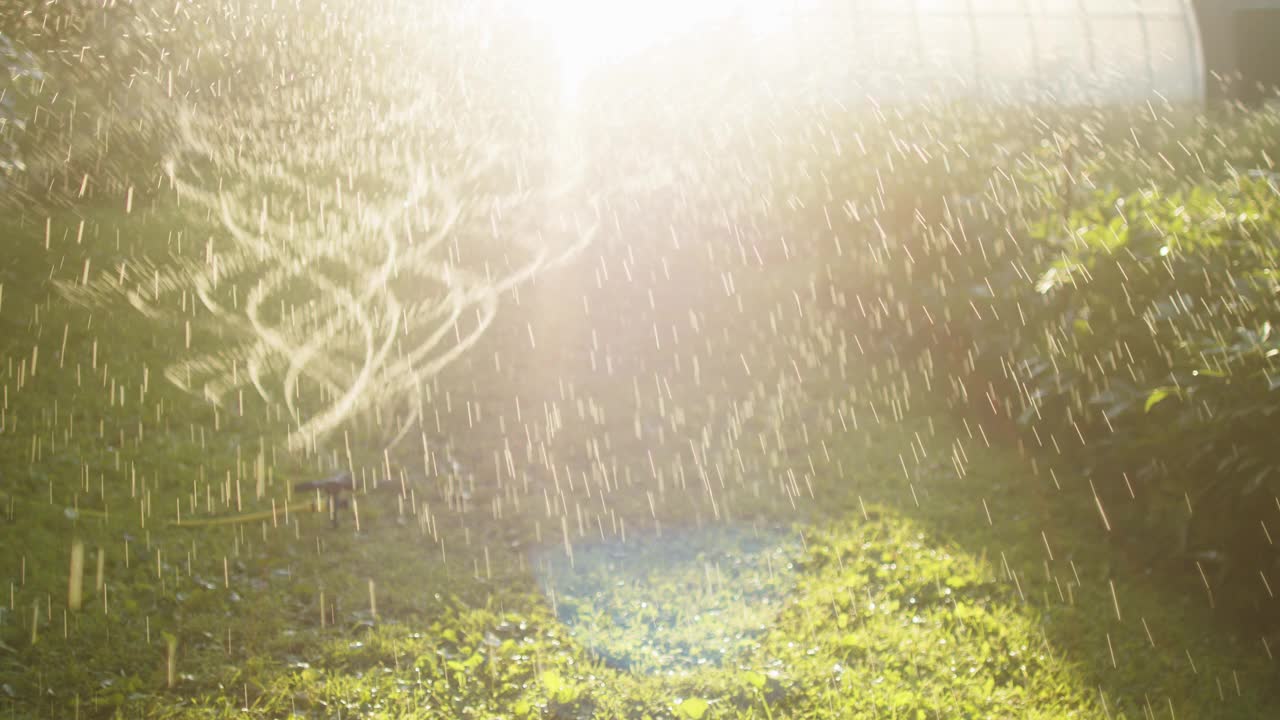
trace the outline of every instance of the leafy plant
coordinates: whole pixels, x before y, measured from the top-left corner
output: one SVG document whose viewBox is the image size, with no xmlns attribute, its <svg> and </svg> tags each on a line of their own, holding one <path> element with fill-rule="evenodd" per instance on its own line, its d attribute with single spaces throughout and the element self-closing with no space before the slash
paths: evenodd
<svg viewBox="0 0 1280 720">
<path fill-rule="evenodd" d="M 1118 476 L 1125 475 L 1137 483 L 1144 507 L 1177 531 L 1177 547 L 1185 553 L 1210 551 L 1238 555 L 1262 553 L 1260 532 L 1239 538 L 1242 520 L 1280 488 L 1272 469 L 1280 456 L 1268 428 L 1280 406 L 1280 339 L 1270 322 L 1280 308 L 1276 268 L 1280 253 L 1268 228 L 1280 221 L 1277 187 L 1268 178 L 1237 177 L 1218 185 L 1199 185 L 1167 193 L 1151 190 L 1120 197 L 1106 191 L 1071 216 L 1071 235 L 1054 243 L 1060 256 L 1043 273 L 1037 288 L 1047 299 L 1038 321 L 1043 340 L 1013 350 L 1033 403 L 1022 416 L 1031 425 L 1034 417 L 1067 420 L 1091 431 L 1088 466 L 1114 497 L 1129 491 Z"/>
</svg>

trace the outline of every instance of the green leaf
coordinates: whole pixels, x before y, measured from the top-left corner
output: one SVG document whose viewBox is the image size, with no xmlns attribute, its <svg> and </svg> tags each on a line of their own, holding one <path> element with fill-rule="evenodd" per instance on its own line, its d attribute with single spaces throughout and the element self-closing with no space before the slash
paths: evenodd
<svg viewBox="0 0 1280 720">
<path fill-rule="evenodd" d="M 761 673 L 753 671 L 749 671 L 744 674 L 744 678 L 747 683 L 758 689 L 763 688 L 767 682 L 767 677 Z"/>
<path fill-rule="evenodd" d="M 464 669 L 471 670 L 483 663 L 484 657 L 481 653 L 475 652 L 463 663 Z"/>
<path fill-rule="evenodd" d="M 684 717 L 690 720 L 701 720 L 709 708 L 709 703 L 699 698 L 687 698 L 677 706 L 678 712 Z"/>
<path fill-rule="evenodd" d="M 560 674 L 553 670 L 549 670 L 542 673 L 540 678 L 549 695 L 556 695 L 559 691 L 565 687 L 565 683 Z"/>
<path fill-rule="evenodd" d="M 1149 413 L 1153 407 L 1171 395 L 1177 392 L 1177 388 L 1167 387 L 1161 387 L 1152 391 L 1145 402 L 1144 412 Z"/>
</svg>

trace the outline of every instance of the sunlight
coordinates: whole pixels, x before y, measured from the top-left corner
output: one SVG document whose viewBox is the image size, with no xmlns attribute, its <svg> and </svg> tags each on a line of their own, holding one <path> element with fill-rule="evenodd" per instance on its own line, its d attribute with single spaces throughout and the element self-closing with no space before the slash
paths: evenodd
<svg viewBox="0 0 1280 720">
<path fill-rule="evenodd" d="M 785 9 L 794 4 L 783 0 L 649 0 L 643 3 L 632 0 L 525 0 L 525 12 L 547 28 L 554 41 L 559 59 L 563 97 L 571 102 L 583 81 L 598 68 L 634 56 L 683 33 L 689 32 L 706 23 L 736 23 L 752 34 L 770 34 L 778 31 L 784 26 L 786 15 Z"/>
<path fill-rule="evenodd" d="M 154 2 L 0 1 L 0 581 L 0 718 L 506 718 L 722 720 L 893 718 L 1280 718 L 1280 282 L 1280 53 L 1280 1 L 1076 0 L 181 0 L 167 13 Z"/>
</svg>

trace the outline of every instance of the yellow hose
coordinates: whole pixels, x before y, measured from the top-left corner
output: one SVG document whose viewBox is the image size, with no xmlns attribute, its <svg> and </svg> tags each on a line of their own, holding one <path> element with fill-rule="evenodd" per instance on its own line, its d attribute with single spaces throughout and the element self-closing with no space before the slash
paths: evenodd
<svg viewBox="0 0 1280 720">
<path fill-rule="evenodd" d="M 285 508 L 231 516 L 177 521 L 168 521 L 168 527 L 198 527 L 228 525 L 272 519 L 282 513 L 295 512 L 319 512 L 325 509 L 312 501 L 305 501 L 286 506 Z"/>
</svg>

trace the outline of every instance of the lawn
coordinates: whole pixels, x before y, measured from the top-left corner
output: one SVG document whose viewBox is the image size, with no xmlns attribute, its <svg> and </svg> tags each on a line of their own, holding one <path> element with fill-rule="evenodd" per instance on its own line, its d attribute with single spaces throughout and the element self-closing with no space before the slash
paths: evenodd
<svg viewBox="0 0 1280 720">
<path fill-rule="evenodd" d="M 989 83 L 945 83 L 911 101 L 865 96 L 844 70 L 771 61 L 757 35 L 693 31 L 574 80 L 561 32 L 507 12 L 522 2 L 243 0 L 140 10 L 139 3 L 44 3 L 38 10 L 0 7 L 0 192 L 0 580 L 0 718 L 1007 718 L 1278 718 L 1280 454 L 1273 430 L 1280 405 L 1280 115 L 1275 106 L 1176 105 L 1157 93 L 1121 107 L 982 101 Z"/>
<path fill-rule="evenodd" d="M 7 217 L 0 269 L 0 489 L 5 511 L 0 538 L 10 598 L 0 618 L 0 712 L 15 717 L 632 717 L 641 718 L 1264 717 L 1280 714 L 1271 650 L 1214 614 L 1211 579 L 1199 588 L 1154 574 L 1118 548 L 1086 485 L 1046 450 L 1022 448 L 1003 431 L 949 413 L 935 394 L 906 383 L 895 359 L 865 355 L 838 276 L 815 261 L 708 263 L 694 243 L 637 258 L 609 238 L 502 299 L 501 311 L 479 343 L 424 386 L 431 410 L 421 432 L 383 453 L 384 417 L 355 418 L 322 445 L 288 449 L 289 415 L 249 393 L 228 396 L 218 408 L 176 389 L 163 374 L 192 352 L 218 352 L 234 342 L 180 286 L 169 315 L 147 319 L 113 293 L 71 304 L 53 284 L 102 280 L 174 257 L 200 261 L 217 229 L 187 211 L 159 203 Z M 351 467 L 362 490 L 334 524 L 290 485 Z M 70 609 L 69 569 L 75 543 L 85 546 L 83 607 Z"/>
</svg>

